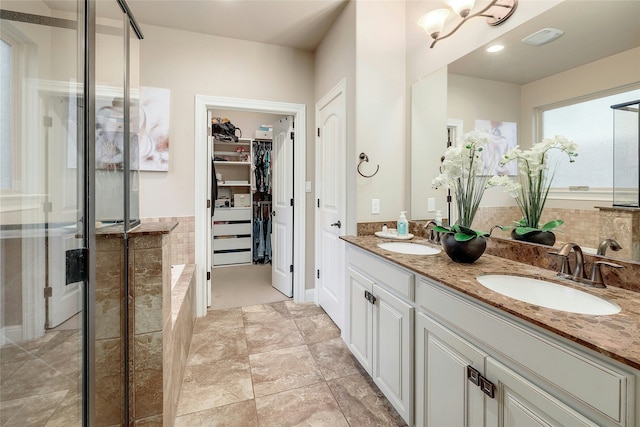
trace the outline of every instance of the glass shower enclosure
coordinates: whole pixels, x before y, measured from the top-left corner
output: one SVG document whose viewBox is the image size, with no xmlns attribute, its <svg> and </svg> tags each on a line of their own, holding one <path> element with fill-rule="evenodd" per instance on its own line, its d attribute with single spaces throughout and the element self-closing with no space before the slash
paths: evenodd
<svg viewBox="0 0 640 427">
<path fill-rule="evenodd" d="M 128 425 L 126 386 L 123 381 L 118 394 L 104 397 L 96 393 L 96 369 L 110 353 L 109 349 L 96 347 L 95 234 L 104 224 L 117 224 L 124 235 L 139 222 L 137 154 L 138 43 L 141 36 L 125 1 L 61 0 L 53 2 L 13 0 L 1 0 L 0 9 L 0 424 L 9 426 L 52 425 Z M 123 402 L 113 419 L 97 418 L 95 409 L 112 403 L 115 399 Z"/>
<path fill-rule="evenodd" d="M 639 172 L 640 158 L 640 99 L 629 102 L 613 105 L 614 125 L 613 143 L 614 159 L 613 205 L 623 207 L 640 207 L 640 176 Z"/>
</svg>

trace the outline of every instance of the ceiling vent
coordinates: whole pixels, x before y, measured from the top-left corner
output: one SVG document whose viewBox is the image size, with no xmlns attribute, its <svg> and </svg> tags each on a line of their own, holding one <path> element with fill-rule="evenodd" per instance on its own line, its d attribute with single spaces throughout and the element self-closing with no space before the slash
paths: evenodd
<svg viewBox="0 0 640 427">
<path fill-rule="evenodd" d="M 537 46 L 543 45 L 551 42 L 555 40 L 564 35 L 564 31 L 558 29 L 550 28 L 544 28 L 522 39 L 522 43 L 530 45 Z"/>
</svg>

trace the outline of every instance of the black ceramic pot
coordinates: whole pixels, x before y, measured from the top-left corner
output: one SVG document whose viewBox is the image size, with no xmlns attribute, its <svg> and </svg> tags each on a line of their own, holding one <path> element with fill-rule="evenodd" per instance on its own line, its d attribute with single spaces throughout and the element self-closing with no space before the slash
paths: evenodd
<svg viewBox="0 0 640 427">
<path fill-rule="evenodd" d="M 453 234 L 444 234 L 441 238 L 441 243 L 444 250 L 451 259 L 456 262 L 469 264 L 475 262 L 483 254 L 486 249 L 486 238 L 479 236 L 477 236 L 467 241 L 460 242 L 455 239 Z"/>
<path fill-rule="evenodd" d="M 540 244 L 549 246 L 553 246 L 556 240 L 556 237 L 554 233 L 550 231 L 542 231 L 538 230 L 532 231 L 518 236 L 514 228 L 511 233 L 511 237 L 515 240 L 523 241 L 527 242 Z"/>
</svg>

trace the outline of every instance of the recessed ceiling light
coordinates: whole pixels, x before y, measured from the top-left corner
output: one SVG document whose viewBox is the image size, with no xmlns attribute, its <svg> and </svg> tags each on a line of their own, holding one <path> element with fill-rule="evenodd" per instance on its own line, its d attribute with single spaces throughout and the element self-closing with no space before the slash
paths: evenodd
<svg viewBox="0 0 640 427">
<path fill-rule="evenodd" d="M 558 29 L 552 28 L 544 28 L 522 39 L 522 43 L 537 46 L 543 45 L 551 42 L 564 35 L 564 31 Z"/>
<path fill-rule="evenodd" d="M 504 46 L 502 45 L 492 45 L 487 48 L 486 51 L 492 53 L 498 52 L 504 49 Z"/>
</svg>

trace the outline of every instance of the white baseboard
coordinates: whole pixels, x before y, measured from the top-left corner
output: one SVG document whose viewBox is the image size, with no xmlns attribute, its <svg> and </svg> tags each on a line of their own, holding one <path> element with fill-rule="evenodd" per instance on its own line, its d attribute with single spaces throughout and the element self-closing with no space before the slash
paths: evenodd
<svg viewBox="0 0 640 427">
<path fill-rule="evenodd" d="M 13 342 L 19 342 L 23 340 L 22 325 L 14 325 L 12 326 L 7 326 L 0 328 L 0 345 L 4 345 Z"/>
<path fill-rule="evenodd" d="M 311 289 L 305 289 L 304 301 L 307 302 L 316 302 L 315 295 L 315 288 Z"/>
</svg>

